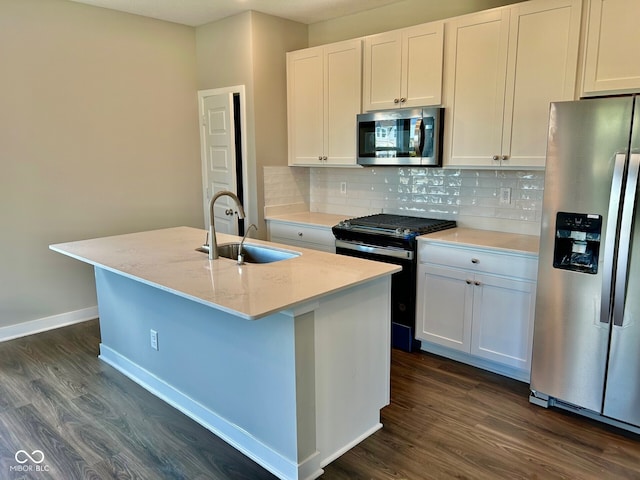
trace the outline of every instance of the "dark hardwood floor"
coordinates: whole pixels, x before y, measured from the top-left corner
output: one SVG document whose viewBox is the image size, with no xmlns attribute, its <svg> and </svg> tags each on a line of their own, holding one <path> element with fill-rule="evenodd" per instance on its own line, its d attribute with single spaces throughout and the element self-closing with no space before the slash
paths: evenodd
<svg viewBox="0 0 640 480">
<path fill-rule="evenodd" d="M 215 436 L 97 359 L 100 329 L 96 320 L 0 344 L 0 479 L 116 479 L 255 480 L 276 478 Z M 540 408 L 528 403 L 528 385 L 424 353 L 413 354 L 392 351 L 392 404 L 382 411 L 383 428 L 325 468 L 324 479 L 410 480 L 415 479 L 527 479 L 640 479 L 640 438 L 568 413 Z M 24 456 L 30 454 L 38 465 Z"/>
</svg>

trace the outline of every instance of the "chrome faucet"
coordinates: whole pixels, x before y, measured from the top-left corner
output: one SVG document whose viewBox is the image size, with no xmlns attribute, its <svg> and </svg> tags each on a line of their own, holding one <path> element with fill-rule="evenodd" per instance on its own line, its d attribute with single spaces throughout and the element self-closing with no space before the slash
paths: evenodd
<svg viewBox="0 0 640 480">
<path fill-rule="evenodd" d="M 245 213 L 242 204 L 236 195 L 230 191 L 219 191 L 211 199 L 209 205 L 210 220 L 209 235 L 209 259 L 213 260 L 218 258 L 218 249 L 214 224 L 214 205 L 216 200 L 222 196 L 227 196 L 233 199 L 236 204 L 238 211 L 238 219 L 245 219 Z"/>
<path fill-rule="evenodd" d="M 256 225 L 252 223 L 247 228 L 243 237 L 239 245 L 238 252 L 237 263 L 238 265 L 242 265 L 244 263 L 243 246 L 246 239 L 251 228 L 253 228 L 257 231 L 258 229 Z"/>
</svg>

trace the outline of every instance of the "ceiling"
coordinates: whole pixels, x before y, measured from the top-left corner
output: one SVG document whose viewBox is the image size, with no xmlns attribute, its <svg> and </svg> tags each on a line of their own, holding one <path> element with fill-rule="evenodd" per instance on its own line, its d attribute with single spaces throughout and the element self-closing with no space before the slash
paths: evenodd
<svg viewBox="0 0 640 480">
<path fill-rule="evenodd" d="M 306 24 L 314 23 L 371 9 L 398 2 L 402 0 L 71 0 L 76 2 L 144 16 L 191 26 L 198 26 L 247 11 L 253 10 Z"/>
</svg>

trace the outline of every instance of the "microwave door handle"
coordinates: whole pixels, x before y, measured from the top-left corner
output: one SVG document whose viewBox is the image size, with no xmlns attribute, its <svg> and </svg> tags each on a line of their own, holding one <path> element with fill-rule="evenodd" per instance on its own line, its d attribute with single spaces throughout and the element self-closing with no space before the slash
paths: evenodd
<svg viewBox="0 0 640 480">
<path fill-rule="evenodd" d="M 424 147 L 424 126 L 422 118 L 416 120 L 414 135 L 414 147 L 415 153 L 417 157 L 422 157 L 422 151 Z"/>
<path fill-rule="evenodd" d="M 613 325 L 623 327 L 624 307 L 626 299 L 627 276 L 629 264 L 629 258 L 633 220 L 636 203 L 636 192 L 638 184 L 638 179 L 640 171 L 640 154 L 632 154 L 630 157 L 629 168 L 625 190 L 623 204 L 622 216 L 620 224 L 620 241 L 618 249 L 618 256 L 616 270 L 616 277 L 614 295 Z"/>
</svg>

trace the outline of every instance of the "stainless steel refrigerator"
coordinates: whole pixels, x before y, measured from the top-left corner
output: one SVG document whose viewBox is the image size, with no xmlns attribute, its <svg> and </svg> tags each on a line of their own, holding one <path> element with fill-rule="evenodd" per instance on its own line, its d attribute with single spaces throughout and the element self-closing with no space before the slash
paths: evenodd
<svg viewBox="0 0 640 480">
<path fill-rule="evenodd" d="M 531 378 L 531 403 L 566 408 L 638 432 L 640 425 L 640 202 L 637 198 L 640 157 L 640 98 L 625 96 L 555 103 L 551 104 L 544 192 Z"/>
</svg>

